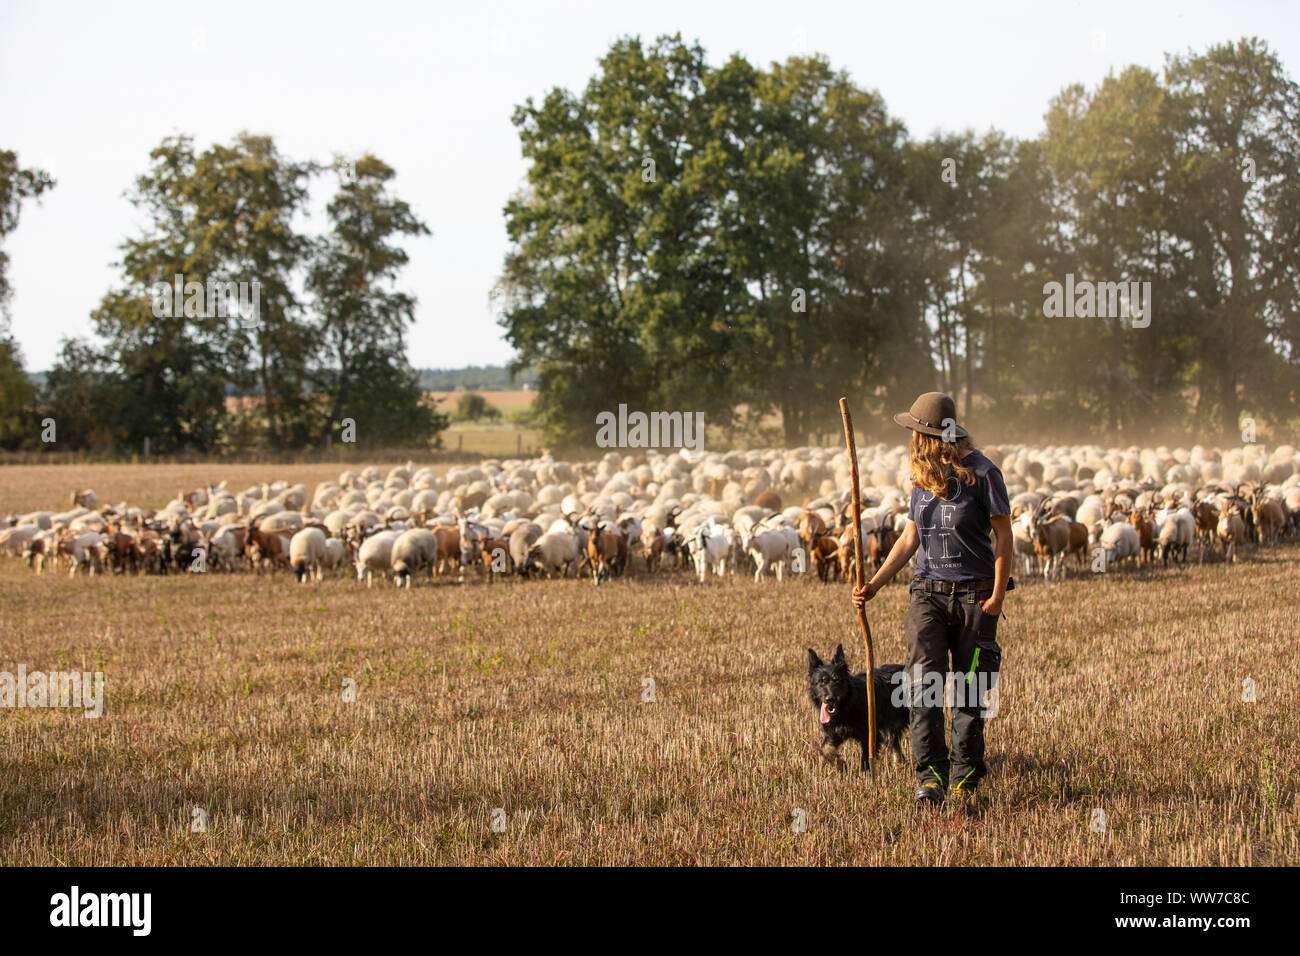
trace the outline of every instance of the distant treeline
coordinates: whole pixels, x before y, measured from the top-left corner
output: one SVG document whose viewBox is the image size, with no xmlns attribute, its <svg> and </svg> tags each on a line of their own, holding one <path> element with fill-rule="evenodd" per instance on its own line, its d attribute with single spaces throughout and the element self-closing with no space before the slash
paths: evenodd
<svg viewBox="0 0 1300 956">
<path fill-rule="evenodd" d="M 1042 136 L 1020 141 L 993 129 L 913 139 L 881 98 L 820 57 L 794 57 L 761 70 L 737 54 L 712 67 L 700 46 L 669 38 L 616 41 L 583 91 L 556 88 L 516 109 L 514 120 L 529 168 L 526 184 L 505 208 L 511 249 L 497 291 L 509 340 L 540 380 L 537 416 L 550 441 L 591 439 L 596 413 L 619 407 L 706 412 L 710 424 L 751 431 L 778 412 L 788 445 L 837 430 L 837 396 L 851 394 L 865 424 L 907 407 L 917 392 L 939 387 L 959 398 L 959 414 L 984 434 L 1090 437 L 1128 443 L 1180 432 L 1237 441 L 1243 415 L 1281 432 L 1300 417 L 1300 91 L 1265 43 L 1252 39 L 1167 58 L 1162 72 L 1131 65 L 1088 90 L 1072 85 L 1048 102 Z"/>
<path fill-rule="evenodd" d="M 508 390 L 537 386 L 537 374 L 529 368 L 512 375 L 507 366 L 488 365 L 449 369 L 433 369 L 417 368 L 413 370 L 419 387 L 423 391 L 481 390 L 485 391 Z M 27 371 L 27 377 L 38 393 L 46 386 L 46 373 L 38 371 Z M 234 382 L 226 384 L 227 397 L 248 394 L 257 395 L 257 389 L 240 389 Z"/>
<path fill-rule="evenodd" d="M 452 391 L 461 389 L 487 391 L 518 389 L 524 386 L 536 387 L 538 380 L 535 371 L 529 368 L 520 369 L 513 377 L 507 366 L 469 366 L 457 369 L 418 369 L 416 373 L 420 388 L 427 391 Z"/>
</svg>

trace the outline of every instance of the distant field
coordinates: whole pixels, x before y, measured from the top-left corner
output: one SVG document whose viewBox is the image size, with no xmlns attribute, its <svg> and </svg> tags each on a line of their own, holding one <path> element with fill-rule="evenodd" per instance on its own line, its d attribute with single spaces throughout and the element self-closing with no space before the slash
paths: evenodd
<svg viewBox="0 0 1300 956">
<path fill-rule="evenodd" d="M 533 390 L 489 390 L 487 391 L 477 391 L 488 403 L 505 413 L 531 407 L 538 393 Z M 462 391 L 452 391 L 450 392 L 429 392 L 425 394 L 438 401 L 440 410 L 453 410 L 459 397 L 467 392 Z"/>
<path fill-rule="evenodd" d="M 846 590 L 803 579 L 757 585 L 744 575 L 700 586 L 685 574 L 617 581 L 598 589 L 585 581 L 423 584 L 408 592 L 341 579 L 300 587 L 286 574 L 78 578 L 29 572 L 12 559 L 0 559 L 0 670 L 102 669 L 107 679 L 104 716 L 45 710 L 0 710 L 0 865 L 353 864 L 515 864 L 1294 865 L 1300 862 L 1293 704 L 1300 692 L 1293 597 L 1300 588 L 1300 547 L 1290 543 L 1237 565 L 1075 576 L 1055 587 L 1028 581 L 1009 596 L 1000 636 L 1004 651 L 1002 711 L 987 727 L 991 773 L 977 817 L 915 809 L 909 768 L 884 758 L 877 782 L 827 768 L 816 755 L 817 719 L 805 696 L 805 647 L 827 654 L 842 640 L 855 666 L 864 658 Z M 869 607 L 880 663 L 900 661 L 905 590 L 892 585 Z M 1257 702 L 1242 702 L 1245 677 L 1257 681 Z M 206 815 L 207 832 L 190 832 L 196 807 Z M 356 702 L 343 701 L 343 680 L 356 681 Z M 1105 812 L 1105 832 L 1090 830 L 1097 809 Z M 647 677 L 655 681 L 655 700 L 643 701 Z"/>
<path fill-rule="evenodd" d="M 444 449 L 451 452 L 459 451 L 484 457 L 508 458 L 520 454 L 526 456 L 536 455 L 542 446 L 540 432 L 529 429 L 517 429 L 510 426 L 496 428 L 471 425 L 463 427 L 454 426 L 442 435 Z"/>
<path fill-rule="evenodd" d="M 536 454 L 542 445 L 540 431 L 520 427 L 503 420 L 495 425 L 485 421 L 453 423 L 442 437 L 444 450 L 476 454 L 485 457 L 505 457 Z M 531 407 L 536 397 L 536 391 L 514 390 L 488 390 L 476 392 L 505 416 Z M 462 391 L 426 393 L 438 401 L 438 409 L 447 412 L 453 411 Z"/>
</svg>

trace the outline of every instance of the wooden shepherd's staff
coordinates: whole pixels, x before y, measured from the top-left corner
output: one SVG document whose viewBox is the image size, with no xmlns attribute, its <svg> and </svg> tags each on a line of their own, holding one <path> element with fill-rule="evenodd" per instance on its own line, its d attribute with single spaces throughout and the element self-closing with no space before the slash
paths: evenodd
<svg viewBox="0 0 1300 956">
<path fill-rule="evenodd" d="M 846 398 L 841 396 L 839 403 L 851 467 L 852 485 L 852 503 L 854 538 L 854 558 L 856 589 L 864 587 L 863 550 L 861 536 L 861 504 L 859 488 L 859 473 L 854 432 Z M 873 781 L 876 773 L 876 708 L 874 678 L 874 653 L 871 633 L 864 606 L 858 609 L 858 616 L 866 647 L 867 667 L 868 741 L 866 745 Z"/>
</svg>

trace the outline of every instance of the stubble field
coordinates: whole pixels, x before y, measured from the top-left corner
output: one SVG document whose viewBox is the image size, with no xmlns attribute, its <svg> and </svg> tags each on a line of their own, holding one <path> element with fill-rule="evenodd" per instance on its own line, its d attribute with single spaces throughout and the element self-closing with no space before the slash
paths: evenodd
<svg viewBox="0 0 1300 956">
<path fill-rule="evenodd" d="M 1290 708 L 1300 689 L 1294 655 L 1300 548 L 1290 545 L 1249 555 L 1242 565 L 1075 576 L 1057 587 L 1030 582 L 1009 595 L 999 636 L 1004 652 L 1001 710 L 987 731 L 991 772 L 975 816 L 914 808 L 910 768 L 882 757 L 877 780 L 829 768 L 817 757 L 818 721 L 805 693 L 806 647 L 826 655 L 841 640 L 856 668 L 865 658 L 846 590 L 805 579 L 759 585 L 743 575 L 701 586 L 685 575 L 628 578 L 597 589 L 586 581 L 424 584 L 407 593 L 344 579 L 299 587 L 289 575 L 173 575 L 165 578 L 36 576 L 11 559 L 0 560 L 0 669 L 104 671 L 106 710 L 98 720 L 65 710 L 0 709 L 0 864 L 738 864 L 1264 865 L 1300 863 L 1294 769 L 1300 759 Z M 905 588 L 891 585 L 869 606 L 880 663 L 902 661 Z M 1242 701 L 1246 677 L 1256 682 L 1256 702 Z M 355 680 L 356 701 L 344 701 L 344 679 Z"/>
</svg>

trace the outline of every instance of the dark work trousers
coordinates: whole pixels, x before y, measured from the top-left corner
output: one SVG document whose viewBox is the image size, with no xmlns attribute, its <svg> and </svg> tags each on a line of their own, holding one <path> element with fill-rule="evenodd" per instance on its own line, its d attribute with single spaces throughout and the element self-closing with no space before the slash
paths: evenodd
<svg viewBox="0 0 1300 956">
<path fill-rule="evenodd" d="M 920 782 L 971 789 L 986 774 L 984 730 L 980 702 L 974 691 L 980 687 L 995 687 L 1002 653 L 996 640 L 997 616 L 986 615 L 978 602 L 992 597 L 992 589 L 945 594 L 928 591 L 925 579 L 913 579 L 905 625 L 908 654 L 907 672 L 913 691 L 909 709 L 915 771 Z M 943 697 L 925 691 L 937 680 L 944 685 L 953 682 L 951 762 L 945 735 Z"/>
</svg>

